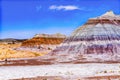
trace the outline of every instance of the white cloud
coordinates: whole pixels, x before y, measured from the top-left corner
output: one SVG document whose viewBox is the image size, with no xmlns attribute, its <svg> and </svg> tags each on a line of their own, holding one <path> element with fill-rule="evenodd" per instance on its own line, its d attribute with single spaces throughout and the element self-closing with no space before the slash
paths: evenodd
<svg viewBox="0 0 120 80">
<path fill-rule="evenodd" d="M 70 5 L 65 6 L 61 5 L 59 6 L 53 5 L 48 8 L 52 10 L 54 10 L 52 9 L 57 10 L 79 10 L 80 8 L 76 6 Z"/>
</svg>

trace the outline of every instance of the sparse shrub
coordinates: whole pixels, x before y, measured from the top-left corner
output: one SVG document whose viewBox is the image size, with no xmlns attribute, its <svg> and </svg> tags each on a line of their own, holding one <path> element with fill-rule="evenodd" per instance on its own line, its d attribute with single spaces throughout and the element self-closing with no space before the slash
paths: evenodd
<svg viewBox="0 0 120 80">
<path fill-rule="evenodd" d="M 50 50 L 52 49 L 48 47 L 48 50 Z"/>
<path fill-rule="evenodd" d="M 104 71 L 104 73 L 107 73 L 107 71 Z"/>
<path fill-rule="evenodd" d="M 47 80 L 47 78 L 46 78 L 42 80 Z"/>
</svg>

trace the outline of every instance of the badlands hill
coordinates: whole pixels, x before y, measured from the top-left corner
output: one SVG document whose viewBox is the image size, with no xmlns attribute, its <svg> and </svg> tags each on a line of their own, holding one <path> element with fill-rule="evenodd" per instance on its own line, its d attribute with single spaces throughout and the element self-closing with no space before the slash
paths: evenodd
<svg viewBox="0 0 120 80">
<path fill-rule="evenodd" d="M 36 35 L 31 39 L 24 41 L 21 46 L 26 47 L 40 47 L 42 45 L 57 45 L 61 43 L 62 41 L 63 43 L 63 40 L 67 37 L 65 35 L 58 33 L 56 34 L 50 34 L 52 35 L 48 34 L 38 34 Z"/>
<path fill-rule="evenodd" d="M 119 15 L 115 15 L 112 11 L 109 11 L 104 14 L 95 18 L 90 18 L 85 24 L 81 26 L 72 33 L 62 44 L 51 52 L 50 55 L 54 56 L 58 56 L 56 61 L 92 61 L 96 62 L 115 61 L 120 61 L 120 17 Z"/>
<path fill-rule="evenodd" d="M 21 47 L 17 48 L 17 50 L 21 50 L 28 51 L 37 52 L 38 54 L 38 52 L 42 54 L 46 54 L 50 52 L 52 50 L 56 48 L 59 44 L 63 42 L 64 39 L 65 41 L 66 36 L 59 33 L 55 34 L 50 34 L 52 35 L 48 34 L 38 34 L 36 35 L 32 38 L 25 41 L 21 44 Z"/>
</svg>

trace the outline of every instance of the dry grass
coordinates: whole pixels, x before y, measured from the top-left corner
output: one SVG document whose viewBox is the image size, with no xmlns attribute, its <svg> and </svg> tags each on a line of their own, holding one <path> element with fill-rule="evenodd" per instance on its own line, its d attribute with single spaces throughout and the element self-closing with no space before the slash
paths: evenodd
<svg viewBox="0 0 120 80">
<path fill-rule="evenodd" d="M 47 53 L 48 52 L 40 52 L 42 53 L 38 52 L 26 51 L 20 50 L 16 50 L 13 48 L 17 48 L 21 46 L 20 42 L 19 44 L 4 44 L 0 43 L 0 60 L 7 58 L 21 58 L 32 57 L 41 56 Z"/>
</svg>

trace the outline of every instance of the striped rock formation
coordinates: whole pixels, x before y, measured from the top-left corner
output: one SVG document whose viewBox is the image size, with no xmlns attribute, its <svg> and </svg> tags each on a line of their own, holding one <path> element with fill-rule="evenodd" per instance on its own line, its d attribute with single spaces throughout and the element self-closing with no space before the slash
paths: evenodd
<svg viewBox="0 0 120 80">
<path fill-rule="evenodd" d="M 56 46 L 57 46 L 65 40 L 66 36 L 62 34 L 58 33 L 54 34 L 37 34 L 32 38 L 27 40 L 22 43 L 20 48 L 18 49 L 25 50 L 32 50 L 37 52 L 45 50 L 49 50 L 50 51 L 56 48 Z"/>
<path fill-rule="evenodd" d="M 118 15 L 116 15 L 111 11 L 104 13 L 103 15 L 96 18 L 92 18 L 88 20 L 85 24 L 74 31 L 60 46 L 53 50 L 50 54 L 51 55 L 56 56 L 54 55 L 59 55 L 59 57 L 58 56 L 57 61 L 71 61 L 75 60 L 86 61 L 97 61 L 95 62 L 104 61 L 120 61 L 120 16 Z M 60 57 L 61 54 L 62 57 Z"/>
</svg>

